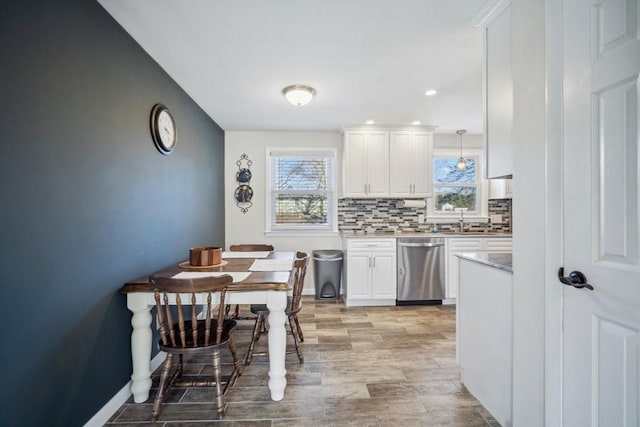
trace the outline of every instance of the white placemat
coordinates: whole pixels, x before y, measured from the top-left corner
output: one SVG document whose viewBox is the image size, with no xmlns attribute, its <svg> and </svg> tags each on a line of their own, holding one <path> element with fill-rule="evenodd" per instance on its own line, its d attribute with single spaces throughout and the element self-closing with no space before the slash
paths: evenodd
<svg viewBox="0 0 640 427">
<path fill-rule="evenodd" d="M 236 251 L 225 251 L 221 253 L 223 259 L 228 258 L 266 258 L 271 252 L 265 251 L 242 252 Z"/>
<path fill-rule="evenodd" d="M 251 271 L 290 271 L 292 268 L 292 258 L 278 258 L 276 259 L 261 259 L 255 260 L 251 267 L 248 269 Z"/>
<path fill-rule="evenodd" d="M 227 274 L 232 276 L 234 282 L 239 282 L 247 278 L 251 274 L 248 272 L 181 272 L 173 276 L 173 278 L 180 279 L 191 279 L 207 277 L 219 277 Z"/>
</svg>

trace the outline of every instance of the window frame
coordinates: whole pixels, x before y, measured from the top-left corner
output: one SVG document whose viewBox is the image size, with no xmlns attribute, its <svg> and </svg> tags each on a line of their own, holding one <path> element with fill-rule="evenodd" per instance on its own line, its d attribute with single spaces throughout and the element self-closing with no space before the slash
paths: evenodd
<svg viewBox="0 0 640 427">
<path fill-rule="evenodd" d="M 333 148 L 315 148 L 267 147 L 266 152 L 266 195 L 265 199 L 266 216 L 265 233 L 274 234 L 308 234 L 315 235 L 325 233 L 338 233 L 337 193 L 336 191 L 337 185 L 337 166 L 338 156 L 337 149 Z M 332 163 L 329 172 L 331 176 L 327 177 L 328 185 L 327 193 L 328 207 L 328 224 L 316 225 L 311 224 L 297 225 L 279 225 L 273 224 L 272 209 L 274 195 L 278 194 L 277 190 L 273 188 L 274 183 L 272 180 L 272 163 L 273 157 L 284 157 L 286 156 L 292 157 L 305 156 L 316 156 L 330 159 Z"/>
<path fill-rule="evenodd" d="M 435 148 L 433 152 L 431 163 L 432 172 L 431 177 L 432 192 L 433 196 L 428 204 L 427 215 L 430 219 L 459 219 L 460 215 L 459 211 L 450 211 L 444 212 L 435 210 L 436 191 L 436 187 L 476 187 L 477 211 L 464 211 L 464 218 L 471 220 L 475 219 L 482 221 L 488 219 L 488 194 L 487 181 L 484 177 L 484 154 L 482 149 L 475 149 L 471 148 L 463 149 L 462 155 L 465 159 L 470 157 L 476 159 L 476 184 L 463 183 L 457 184 L 446 184 L 436 183 L 433 178 L 434 173 L 433 169 L 436 158 L 452 158 L 457 159 L 460 155 L 460 150 Z"/>
</svg>

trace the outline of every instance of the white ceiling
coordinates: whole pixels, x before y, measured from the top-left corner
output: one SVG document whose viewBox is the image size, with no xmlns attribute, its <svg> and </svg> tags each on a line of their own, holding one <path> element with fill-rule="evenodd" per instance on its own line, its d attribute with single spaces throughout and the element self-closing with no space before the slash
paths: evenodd
<svg viewBox="0 0 640 427">
<path fill-rule="evenodd" d="M 417 119 L 424 125 L 438 126 L 437 133 L 448 133 L 463 128 L 475 133 L 482 133 L 482 29 L 468 25 L 487 0 L 264 0 L 98 0 L 102 5 L 172 78 L 226 131 L 303 130 L 337 130 L 346 124 L 362 124 L 370 118 L 378 124 L 409 124 Z M 285 102 L 281 89 L 292 84 L 306 84 L 314 87 L 318 93 L 312 103 L 304 107 L 295 107 Z M 423 92 L 431 88 L 439 90 L 436 96 L 426 97 Z"/>
</svg>

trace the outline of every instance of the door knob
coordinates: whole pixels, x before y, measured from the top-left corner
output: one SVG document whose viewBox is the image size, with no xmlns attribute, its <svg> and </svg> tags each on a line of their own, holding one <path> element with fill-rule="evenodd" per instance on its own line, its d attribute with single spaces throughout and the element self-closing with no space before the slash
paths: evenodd
<svg viewBox="0 0 640 427">
<path fill-rule="evenodd" d="M 582 272 L 578 271 L 574 271 L 569 274 L 569 276 L 564 277 L 564 268 L 560 267 L 558 274 L 558 278 L 561 283 L 565 285 L 572 286 L 579 289 L 584 288 L 591 290 L 595 290 L 593 286 L 587 283 L 587 278 Z"/>
</svg>

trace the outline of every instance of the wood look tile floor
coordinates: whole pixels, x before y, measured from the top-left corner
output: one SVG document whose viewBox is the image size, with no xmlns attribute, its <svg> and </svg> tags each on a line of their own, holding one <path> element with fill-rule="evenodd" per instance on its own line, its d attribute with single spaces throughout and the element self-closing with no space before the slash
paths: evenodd
<svg viewBox="0 0 640 427">
<path fill-rule="evenodd" d="M 217 420 L 212 388 L 172 389 L 157 424 L 149 423 L 159 372 L 154 373 L 150 401 L 136 405 L 132 399 L 121 407 L 106 425 L 111 426 L 161 426 L 165 427 L 246 426 L 274 427 L 303 426 L 500 426 L 460 382 L 460 371 L 455 362 L 455 306 L 369 307 L 346 308 L 341 301 L 314 301 L 313 297 L 305 297 L 302 311 L 299 316 L 304 335 L 304 364 L 299 364 L 295 353 L 287 356 L 287 387 L 284 399 L 279 402 L 271 401 L 268 389 L 268 358 L 256 355 L 227 397 L 228 405 L 224 420 Z M 242 320 L 235 333 L 239 355 L 243 356 L 247 349 L 253 322 Z M 185 359 L 185 375 L 212 372 L 208 358 Z M 263 336 L 256 347 L 256 352 L 266 351 L 267 338 Z M 294 349 L 290 336 L 287 349 Z"/>
</svg>

